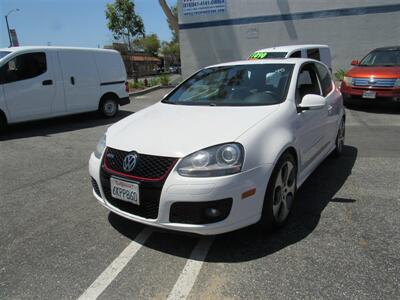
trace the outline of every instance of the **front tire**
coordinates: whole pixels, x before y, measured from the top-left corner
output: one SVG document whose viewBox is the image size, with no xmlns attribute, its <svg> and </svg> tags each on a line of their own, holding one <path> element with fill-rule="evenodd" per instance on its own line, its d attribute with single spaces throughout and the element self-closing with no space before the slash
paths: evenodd
<svg viewBox="0 0 400 300">
<path fill-rule="evenodd" d="M 297 172 L 297 165 L 294 156 L 290 153 L 286 151 L 279 160 L 272 173 L 270 178 L 264 200 L 261 224 L 266 229 L 275 229 L 283 226 L 286 222 L 291 211 L 295 197 L 296 192 Z"/>
<path fill-rule="evenodd" d="M 341 156 L 343 153 L 345 138 L 345 121 L 344 117 L 341 121 L 338 131 L 335 143 L 335 148 L 333 152 L 333 156 L 337 158 Z"/>
<path fill-rule="evenodd" d="M 117 102 L 116 99 L 112 98 L 106 98 L 102 100 L 101 101 L 99 107 L 99 111 L 103 116 L 107 118 L 111 118 L 115 116 L 118 113 L 119 107 Z"/>
</svg>

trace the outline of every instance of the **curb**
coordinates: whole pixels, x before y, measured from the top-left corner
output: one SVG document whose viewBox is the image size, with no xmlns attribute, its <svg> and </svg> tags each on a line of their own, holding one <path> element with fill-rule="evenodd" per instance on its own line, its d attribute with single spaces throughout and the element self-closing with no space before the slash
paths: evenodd
<svg viewBox="0 0 400 300">
<path fill-rule="evenodd" d="M 168 85 L 166 86 L 158 85 L 146 89 L 134 92 L 129 92 L 129 96 L 138 96 L 146 94 L 156 90 L 161 89 L 173 88 L 176 85 Z"/>
</svg>

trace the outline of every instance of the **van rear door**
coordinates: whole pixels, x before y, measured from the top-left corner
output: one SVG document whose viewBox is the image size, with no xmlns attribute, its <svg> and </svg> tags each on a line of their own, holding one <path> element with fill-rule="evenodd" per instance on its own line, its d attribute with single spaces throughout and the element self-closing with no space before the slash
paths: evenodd
<svg viewBox="0 0 400 300">
<path fill-rule="evenodd" d="M 38 51 L 36 52 L 24 53 L 17 55 L 11 59 L 1 67 L 0 72 L 2 73 L 0 77 L 9 114 L 8 118 L 10 122 L 31 120 L 50 116 L 51 112 L 51 106 L 55 96 L 55 81 L 53 77 L 52 63 L 49 54 L 44 51 Z"/>
<path fill-rule="evenodd" d="M 99 97 L 100 89 L 100 85 L 94 58 L 92 51 L 67 49 L 58 51 L 60 63 L 62 69 L 65 95 L 66 106 L 69 113 L 96 110 L 98 107 L 100 96 Z"/>
</svg>

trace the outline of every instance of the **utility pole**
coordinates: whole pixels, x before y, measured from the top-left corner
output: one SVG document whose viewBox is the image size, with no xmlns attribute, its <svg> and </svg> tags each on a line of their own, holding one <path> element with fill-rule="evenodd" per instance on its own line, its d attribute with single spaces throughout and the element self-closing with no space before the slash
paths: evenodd
<svg viewBox="0 0 400 300">
<path fill-rule="evenodd" d="M 8 19 L 8 15 L 5 16 L 5 17 L 7 28 L 8 35 L 9 39 L 9 47 L 12 47 L 12 43 L 10 31 L 9 26 Z"/>
<path fill-rule="evenodd" d="M 13 44 L 10 31 L 9 27 L 8 18 L 8 17 L 12 12 L 17 11 L 15 12 L 21 11 L 18 8 L 17 9 L 13 9 L 6 14 L 5 17 L 7 27 L 8 37 L 9 35 L 9 40 L 10 44 L 9 47 L 12 47 L 13 45 Z"/>
</svg>

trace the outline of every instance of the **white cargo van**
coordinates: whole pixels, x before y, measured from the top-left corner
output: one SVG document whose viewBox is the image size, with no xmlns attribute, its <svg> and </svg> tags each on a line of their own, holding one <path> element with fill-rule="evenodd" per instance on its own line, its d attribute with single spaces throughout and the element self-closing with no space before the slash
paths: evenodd
<svg viewBox="0 0 400 300">
<path fill-rule="evenodd" d="M 121 56 L 117 51 L 111 50 L 80 48 L 54 47 L 16 47 L 0 49 L 0 127 L 12 123 L 97 110 L 107 117 L 113 117 L 118 111 L 120 105 L 124 105 L 130 103 L 127 91 L 126 72 Z"/>
<path fill-rule="evenodd" d="M 329 46 L 325 45 L 309 44 L 307 45 L 297 45 L 283 46 L 261 49 L 254 52 L 249 56 L 249 59 L 258 59 L 281 58 L 309 58 L 317 60 L 322 62 L 326 65 L 331 69 L 331 55 Z"/>
</svg>

